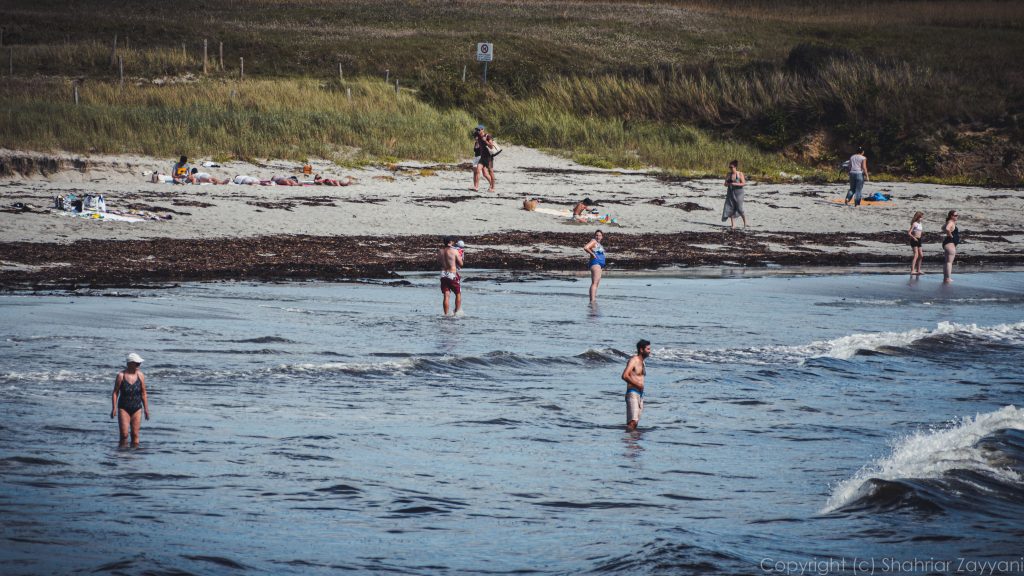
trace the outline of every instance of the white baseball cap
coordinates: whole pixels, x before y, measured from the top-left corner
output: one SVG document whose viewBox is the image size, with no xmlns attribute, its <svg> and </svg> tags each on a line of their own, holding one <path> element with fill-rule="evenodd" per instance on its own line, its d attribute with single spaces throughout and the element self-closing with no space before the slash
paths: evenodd
<svg viewBox="0 0 1024 576">
<path fill-rule="evenodd" d="M 129 363 L 135 363 L 139 364 L 143 363 L 143 358 L 135 352 L 128 354 L 126 361 Z"/>
</svg>

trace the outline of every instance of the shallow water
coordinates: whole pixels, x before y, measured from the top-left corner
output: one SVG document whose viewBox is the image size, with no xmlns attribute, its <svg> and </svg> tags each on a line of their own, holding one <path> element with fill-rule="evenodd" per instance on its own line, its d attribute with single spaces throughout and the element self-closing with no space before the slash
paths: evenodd
<svg viewBox="0 0 1024 576">
<path fill-rule="evenodd" d="M 596 308 L 585 305 L 586 281 L 466 281 L 466 317 L 442 319 L 434 277 L 415 279 L 411 288 L 358 284 L 196 284 L 174 289 L 84 296 L 0 296 L 0 535 L 0 573 L 336 573 L 342 570 L 423 574 L 502 573 L 821 573 L 825 561 L 828 574 L 852 573 L 853 560 L 872 559 L 876 573 L 912 573 L 904 562 L 957 561 L 1003 561 L 1001 574 L 1024 572 L 1020 543 L 1024 533 L 1024 411 L 1017 409 L 1024 383 L 1024 272 L 961 274 L 951 287 L 931 275 L 913 283 L 901 275 L 768 276 L 727 271 L 702 277 L 608 277 Z M 142 427 L 142 449 L 117 449 L 116 424 L 108 418 L 113 378 L 128 350 L 143 355 L 153 417 Z M 622 367 L 636 339 L 654 342 L 641 432 L 625 434 Z"/>
</svg>

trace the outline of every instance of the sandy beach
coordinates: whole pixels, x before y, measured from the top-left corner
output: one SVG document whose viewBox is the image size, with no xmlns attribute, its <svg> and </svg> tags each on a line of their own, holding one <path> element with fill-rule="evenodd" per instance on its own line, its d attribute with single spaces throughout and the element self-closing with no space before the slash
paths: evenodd
<svg viewBox="0 0 1024 576">
<path fill-rule="evenodd" d="M 745 195 L 749 229 L 732 231 L 721 218 L 725 190 L 720 180 L 665 179 L 653 171 L 595 169 L 534 149 L 509 145 L 496 162 L 497 192 L 473 191 L 469 163 L 443 165 L 408 163 L 347 171 L 325 161 L 312 161 L 313 171 L 331 177 L 351 177 L 355 183 L 346 187 L 306 186 L 178 185 L 149 183 L 150 172 L 169 172 L 172 160 L 132 156 L 63 156 L 45 172 L 0 179 L 0 284 L 8 288 L 124 285 L 128 267 L 132 283 L 235 278 L 241 279 L 394 277 L 396 272 L 433 269 L 438 235 L 453 234 L 467 240 L 467 267 L 515 270 L 582 270 L 582 246 L 597 227 L 605 230 L 611 270 L 705 265 L 758 266 L 774 265 L 837 266 L 910 263 L 905 233 L 914 210 L 924 211 L 926 267 L 937 273 L 941 255 L 939 230 L 948 209 L 960 210 L 963 241 L 956 263 L 967 266 L 1024 264 L 1019 217 L 1024 211 L 1024 194 L 1019 190 L 868 181 L 864 195 L 880 192 L 892 196 L 892 202 L 854 208 L 842 205 L 846 184 L 779 183 L 750 182 Z M 52 210 L 53 197 L 69 194 L 104 194 L 108 210 L 170 215 L 170 219 L 133 222 L 87 219 Z M 203 169 L 219 179 L 244 174 L 263 179 L 278 174 L 301 175 L 300 163 L 270 161 L 257 164 L 234 162 Z M 586 196 L 596 201 L 600 218 L 610 214 L 616 223 L 574 222 L 567 217 L 573 204 Z M 44 155 L 0 149 L 8 165 L 45 165 Z M 529 213 L 521 208 L 524 198 L 540 198 L 539 211 Z"/>
</svg>

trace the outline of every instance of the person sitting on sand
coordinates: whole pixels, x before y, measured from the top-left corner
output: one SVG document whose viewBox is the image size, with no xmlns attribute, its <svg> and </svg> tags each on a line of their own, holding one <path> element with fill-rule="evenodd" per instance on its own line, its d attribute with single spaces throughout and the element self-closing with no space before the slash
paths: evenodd
<svg viewBox="0 0 1024 576">
<path fill-rule="evenodd" d="M 174 183 L 183 184 L 187 182 L 189 174 L 188 156 L 182 155 L 177 163 L 172 166 L 171 175 Z"/>
<path fill-rule="evenodd" d="M 202 184 L 207 183 L 219 185 L 227 184 L 228 180 L 223 178 L 223 180 L 215 178 L 207 172 L 199 172 L 197 168 L 192 168 L 187 182 L 194 184 Z"/>
<path fill-rule="evenodd" d="M 351 177 L 346 176 L 344 179 L 340 180 L 336 179 L 324 178 L 318 174 L 314 178 L 314 184 L 318 185 L 333 186 L 347 186 L 351 184 Z"/>
<path fill-rule="evenodd" d="M 132 447 L 139 447 L 139 433 L 143 411 L 147 421 L 150 417 L 144 374 L 139 369 L 143 360 L 138 354 L 132 353 L 127 356 L 126 369 L 118 373 L 116 377 L 112 395 L 112 404 L 111 419 L 117 417 L 119 422 L 120 446 L 126 446 L 130 432 Z"/>
<path fill-rule="evenodd" d="M 582 215 L 586 210 L 594 205 L 594 202 L 588 197 L 587 197 L 577 203 L 574 208 L 572 214 L 572 219 L 577 220 L 581 220 L 583 219 Z"/>
<path fill-rule="evenodd" d="M 523 209 L 527 211 L 536 211 L 539 201 L 539 200 L 535 198 L 530 198 L 532 199 L 527 199 L 523 201 Z"/>
<path fill-rule="evenodd" d="M 292 176 L 276 175 L 271 178 L 271 182 L 277 185 L 286 186 L 300 186 L 302 185 L 299 181 L 297 176 Z"/>
<path fill-rule="evenodd" d="M 232 180 L 232 184 L 243 185 L 254 185 L 262 183 L 258 178 L 246 175 L 236 175 Z"/>
</svg>

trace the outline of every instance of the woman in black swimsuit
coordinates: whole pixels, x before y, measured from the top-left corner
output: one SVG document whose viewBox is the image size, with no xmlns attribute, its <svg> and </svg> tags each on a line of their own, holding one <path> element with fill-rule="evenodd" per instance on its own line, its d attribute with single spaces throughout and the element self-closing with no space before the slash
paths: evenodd
<svg viewBox="0 0 1024 576">
<path fill-rule="evenodd" d="M 960 236 L 957 224 L 959 215 L 957 210 L 949 210 L 943 230 L 944 234 L 942 245 L 945 254 L 944 275 L 943 283 L 949 283 L 953 282 L 951 276 L 953 263 L 956 256 L 957 246 L 960 241 Z"/>
<path fill-rule="evenodd" d="M 124 447 L 127 442 L 130 430 L 132 447 L 139 447 L 139 434 L 142 412 L 148 421 L 150 417 L 144 375 L 139 368 L 143 360 L 137 353 L 128 354 L 126 369 L 117 374 L 112 395 L 112 407 L 111 418 L 118 417 L 120 433 L 120 446 Z"/>
</svg>

